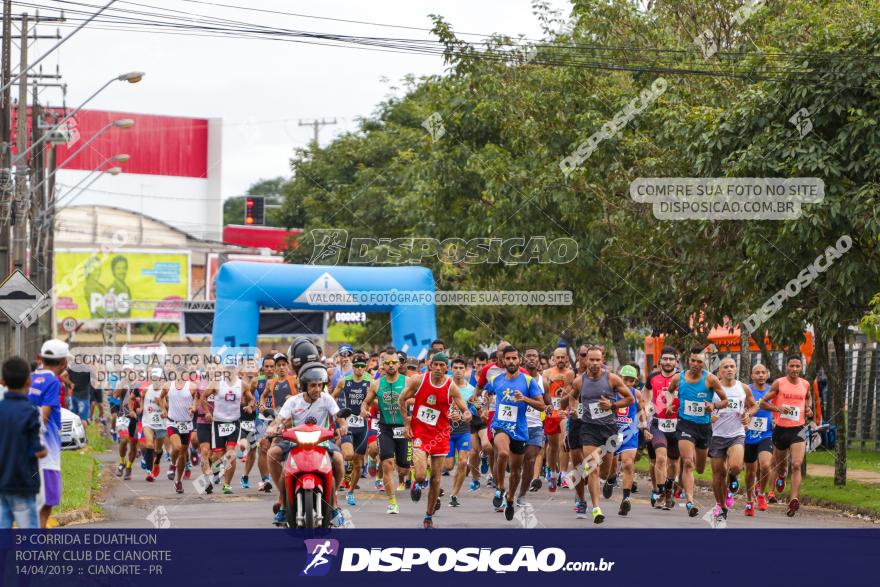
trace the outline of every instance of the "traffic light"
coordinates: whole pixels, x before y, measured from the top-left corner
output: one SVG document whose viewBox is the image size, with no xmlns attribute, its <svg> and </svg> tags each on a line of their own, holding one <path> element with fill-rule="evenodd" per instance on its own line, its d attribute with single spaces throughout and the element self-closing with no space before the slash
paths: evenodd
<svg viewBox="0 0 880 587">
<path fill-rule="evenodd" d="M 259 197 L 247 196 L 245 204 L 245 225 L 265 225 L 265 197 Z"/>
</svg>

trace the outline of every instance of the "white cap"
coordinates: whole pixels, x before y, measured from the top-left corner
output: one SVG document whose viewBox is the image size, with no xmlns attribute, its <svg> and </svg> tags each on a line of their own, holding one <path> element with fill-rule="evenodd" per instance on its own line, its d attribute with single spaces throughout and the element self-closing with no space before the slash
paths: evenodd
<svg viewBox="0 0 880 587">
<path fill-rule="evenodd" d="M 68 344 L 58 339 L 51 339 L 42 344 L 40 355 L 45 359 L 55 359 L 72 358 Z"/>
<path fill-rule="evenodd" d="M 160 368 L 159 367 L 155 367 L 150 370 L 150 375 L 154 377 L 160 378 L 164 375 L 164 371 Z"/>
</svg>

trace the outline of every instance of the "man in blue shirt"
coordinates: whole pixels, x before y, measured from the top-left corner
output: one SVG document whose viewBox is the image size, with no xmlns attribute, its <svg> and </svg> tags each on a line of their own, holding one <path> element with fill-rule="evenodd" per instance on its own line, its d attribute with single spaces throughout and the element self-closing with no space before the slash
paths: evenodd
<svg viewBox="0 0 880 587">
<path fill-rule="evenodd" d="M 40 512 L 40 527 L 45 528 L 53 507 L 60 505 L 62 488 L 61 479 L 61 415 L 60 392 L 61 388 L 60 375 L 66 370 L 70 354 L 68 344 L 54 338 L 45 342 L 41 349 L 43 368 L 35 371 L 32 376 L 32 383 L 28 396 L 32 403 L 38 407 L 41 413 L 43 444 L 47 450 L 47 455 L 40 460 L 40 467 L 42 474 L 42 506 Z"/>
<path fill-rule="evenodd" d="M 11 529 L 14 521 L 20 529 L 38 528 L 36 497 L 40 489 L 38 458 L 45 456 L 46 452 L 40 442 L 40 428 L 39 413 L 28 400 L 27 392 L 31 383 L 31 375 L 28 363 L 19 357 L 12 357 L 2 364 L 2 382 L 8 389 L 0 405 L 0 454 L 5 455 L 0 462 L 0 529 Z"/>
<path fill-rule="evenodd" d="M 486 384 L 486 391 L 495 395 L 496 401 L 496 410 L 492 422 L 493 442 L 496 453 L 495 467 L 496 492 L 492 502 L 497 511 L 503 511 L 508 522 L 514 518 L 514 498 L 513 494 L 519 485 L 526 446 L 529 437 L 526 410 L 531 407 L 541 412 L 545 409 L 542 390 L 534 378 L 520 372 L 520 356 L 517 349 L 509 345 L 501 349 L 505 371 Z M 504 478 L 508 463 L 510 468 L 510 492 L 504 495 Z M 501 508 L 503 499 L 507 503 Z"/>
</svg>

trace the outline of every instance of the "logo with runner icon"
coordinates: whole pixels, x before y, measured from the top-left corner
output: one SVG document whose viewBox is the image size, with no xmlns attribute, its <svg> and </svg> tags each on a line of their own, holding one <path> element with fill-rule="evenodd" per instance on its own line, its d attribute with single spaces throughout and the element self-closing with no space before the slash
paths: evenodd
<svg viewBox="0 0 880 587">
<path fill-rule="evenodd" d="M 339 544 L 337 540 L 333 539 L 304 539 L 307 555 L 307 559 L 306 564 L 299 576 L 323 576 L 327 574 L 331 568 L 333 561 L 339 553 Z"/>
</svg>

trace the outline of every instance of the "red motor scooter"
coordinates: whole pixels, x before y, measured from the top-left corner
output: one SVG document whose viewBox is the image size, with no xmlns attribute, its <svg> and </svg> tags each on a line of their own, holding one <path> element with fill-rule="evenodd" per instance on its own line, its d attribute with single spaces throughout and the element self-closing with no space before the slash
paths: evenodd
<svg viewBox="0 0 880 587">
<path fill-rule="evenodd" d="M 305 424 L 284 431 L 282 435 L 284 439 L 295 443 L 289 454 L 283 469 L 284 488 L 287 505 L 287 528 L 330 528 L 336 496 L 331 456 L 325 447 L 318 444 L 334 438 L 334 432 L 330 429 L 317 426 L 314 418 L 308 418 Z"/>
</svg>

